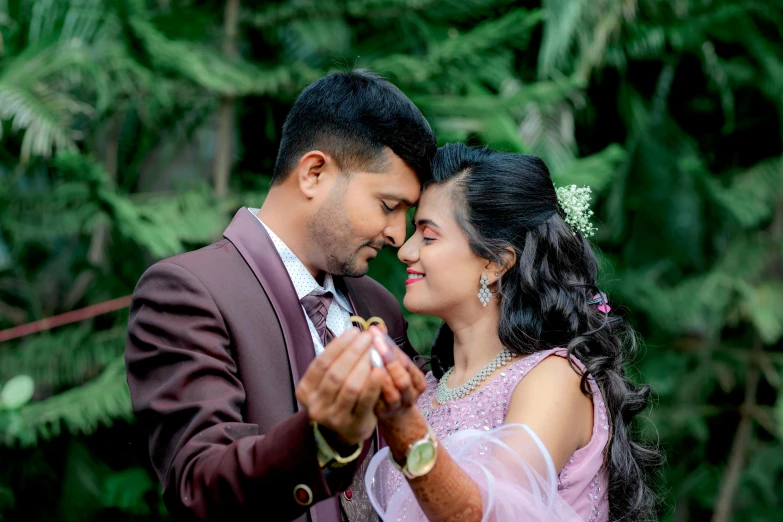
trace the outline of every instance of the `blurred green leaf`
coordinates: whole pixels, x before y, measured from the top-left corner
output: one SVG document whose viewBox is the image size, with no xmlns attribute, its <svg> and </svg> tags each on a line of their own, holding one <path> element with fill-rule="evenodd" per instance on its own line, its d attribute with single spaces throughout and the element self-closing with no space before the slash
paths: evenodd
<svg viewBox="0 0 783 522">
<path fill-rule="evenodd" d="M 134 467 L 120 472 L 112 473 L 103 480 L 102 487 L 102 498 L 105 507 L 112 507 L 141 516 L 149 516 L 149 508 L 143 497 L 154 490 L 155 486 L 146 470 L 139 467 Z"/>
<path fill-rule="evenodd" d="M 745 312 L 750 318 L 765 343 L 771 345 L 777 343 L 783 336 L 783 283 L 777 282 L 771 282 L 752 288 L 743 287 L 745 300 Z"/>
<path fill-rule="evenodd" d="M 717 180 L 710 180 L 709 186 L 716 201 L 723 207 L 745 228 L 751 228 L 770 218 L 777 200 L 780 196 L 780 181 L 783 177 L 783 166 L 779 157 L 760 162 L 748 170 L 734 177 L 730 186 L 724 188 Z"/>
<path fill-rule="evenodd" d="M 551 174 L 556 185 L 563 186 L 574 184 L 581 186 L 589 186 L 595 194 L 600 194 L 612 181 L 620 163 L 626 159 L 626 154 L 623 148 L 616 144 L 611 144 L 604 150 L 586 157 L 576 159 Z"/>
<path fill-rule="evenodd" d="M 35 387 L 33 379 L 27 375 L 17 375 L 6 382 L 0 391 L 0 407 L 11 410 L 18 409 L 28 403 L 33 396 Z"/>
<path fill-rule="evenodd" d="M 132 413 L 123 357 L 119 357 L 110 363 L 98 377 L 84 384 L 44 400 L 30 403 L 17 410 L 14 417 L 9 417 L 9 413 L 0 413 L 0 443 L 6 446 L 30 446 L 59 435 L 63 427 L 72 434 L 91 434 L 100 426 L 110 426 L 118 419 L 128 420 L 132 419 Z"/>
</svg>

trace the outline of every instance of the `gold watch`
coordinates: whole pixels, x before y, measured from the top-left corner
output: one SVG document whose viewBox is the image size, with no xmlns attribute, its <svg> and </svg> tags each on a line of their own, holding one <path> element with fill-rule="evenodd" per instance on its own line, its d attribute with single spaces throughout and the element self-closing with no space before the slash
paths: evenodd
<svg viewBox="0 0 783 522">
<path fill-rule="evenodd" d="M 428 432 L 424 437 L 410 444 L 406 451 L 404 464 L 398 463 L 394 458 L 391 452 L 389 452 L 389 458 L 392 463 L 406 478 L 411 479 L 423 476 L 430 472 L 435 465 L 437 457 L 437 451 L 438 443 L 437 438 L 432 428 L 428 426 Z"/>
<path fill-rule="evenodd" d="M 331 447 L 322 434 L 316 422 L 312 422 L 313 429 L 317 450 L 317 455 L 319 466 L 323 469 L 336 469 L 344 466 L 354 461 L 360 456 L 362 449 L 362 445 L 358 443 L 356 449 L 351 455 L 344 457 Z"/>
</svg>

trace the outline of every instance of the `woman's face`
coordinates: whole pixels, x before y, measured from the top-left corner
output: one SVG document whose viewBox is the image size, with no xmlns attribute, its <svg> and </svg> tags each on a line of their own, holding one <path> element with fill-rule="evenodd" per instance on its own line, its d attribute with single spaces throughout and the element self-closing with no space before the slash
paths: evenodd
<svg viewBox="0 0 783 522">
<path fill-rule="evenodd" d="M 484 308 L 478 297 L 481 276 L 485 273 L 492 283 L 496 280 L 495 273 L 487 271 L 488 261 L 477 256 L 470 248 L 468 238 L 456 221 L 450 187 L 446 185 L 430 185 L 422 195 L 414 219 L 415 231 L 398 252 L 399 259 L 408 266 L 408 275 L 404 305 L 411 312 L 439 317 L 445 320 L 454 314 L 475 314 Z"/>
</svg>

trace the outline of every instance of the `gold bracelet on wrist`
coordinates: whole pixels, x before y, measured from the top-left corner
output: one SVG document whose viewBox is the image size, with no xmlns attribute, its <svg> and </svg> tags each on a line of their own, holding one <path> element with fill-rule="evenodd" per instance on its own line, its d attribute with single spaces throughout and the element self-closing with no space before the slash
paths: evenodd
<svg viewBox="0 0 783 522">
<path fill-rule="evenodd" d="M 356 450 L 350 455 L 344 457 L 331 447 L 322 434 L 316 422 L 312 422 L 313 429 L 317 450 L 317 454 L 319 465 L 322 469 L 334 469 L 342 467 L 354 461 L 360 456 L 362 449 L 362 445 L 358 444 Z"/>
</svg>

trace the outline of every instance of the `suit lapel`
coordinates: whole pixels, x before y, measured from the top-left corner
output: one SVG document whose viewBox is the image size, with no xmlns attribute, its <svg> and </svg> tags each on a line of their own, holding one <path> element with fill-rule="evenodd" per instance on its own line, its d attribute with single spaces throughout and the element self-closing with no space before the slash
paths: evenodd
<svg viewBox="0 0 783 522">
<path fill-rule="evenodd" d="M 346 296 L 350 304 L 354 315 L 367 319 L 370 317 L 370 311 L 363 297 L 353 289 L 346 278 L 338 277 L 334 276 L 334 281 L 335 287 L 345 296 Z"/>
<path fill-rule="evenodd" d="M 224 237 L 232 242 L 245 260 L 270 299 L 279 321 L 289 358 L 293 382 L 295 387 L 316 355 L 308 325 L 289 275 L 271 239 L 263 226 L 247 208 L 243 207 L 237 213 L 224 233 Z"/>
<path fill-rule="evenodd" d="M 292 380 L 295 388 L 314 357 L 315 352 L 308 325 L 289 275 L 271 239 L 263 226 L 247 208 L 243 207 L 237 212 L 223 236 L 236 247 L 269 297 L 278 319 L 288 354 Z M 339 500 L 334 496 L 310 507 L 309 517 L 312 522 L 337 522 L 341 521 Z M 297 409 L 302 408 L 296 400 Z"/>
</svg>

